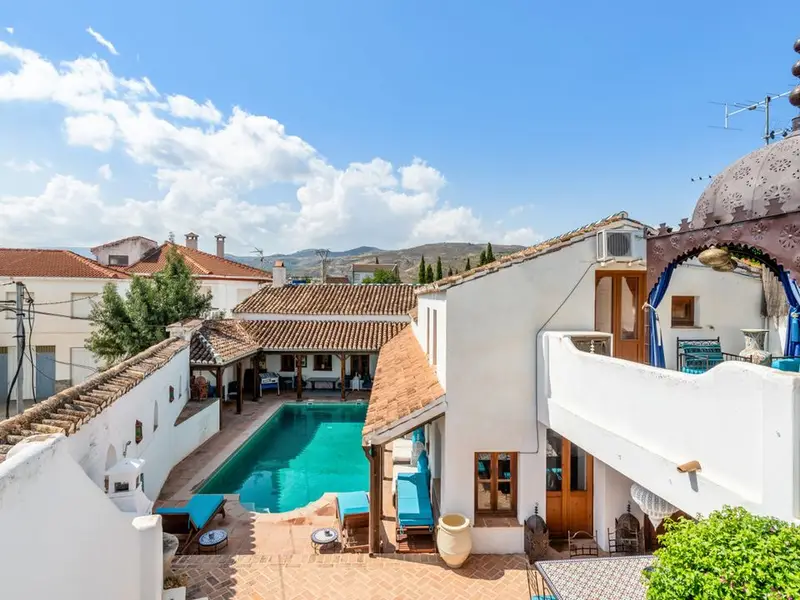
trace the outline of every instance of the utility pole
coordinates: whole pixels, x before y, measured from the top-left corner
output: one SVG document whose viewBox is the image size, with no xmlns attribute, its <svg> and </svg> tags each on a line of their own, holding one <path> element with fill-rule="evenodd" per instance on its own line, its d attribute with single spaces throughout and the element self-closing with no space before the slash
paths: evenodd
<svg viewBox="0 0 800 600">
<path fill-rule="evenodd" d="M 17 362 L 21 361 L 24 354 L 24 312 L 23 308 L 24 292 L 24 285 L 20 282 L 16 282 L 16 307 L 17 327 L 16 331 L 17 347 Z M 16 386 L 17 408 L 17 414 L 22 414 L 23 410 L 23 390 L 24 392 L 23 379 L 24 365 L 19 370 Z"/>
<path fill-rule="evenodd" d="M 321 264 L 321 275 L 322 279 L 321 283 L 326 283 L 327 267 L 328 258 L 330 253 L 330 249 L 316 249 L 315 254 L 320 258 Z"/>
</svg>

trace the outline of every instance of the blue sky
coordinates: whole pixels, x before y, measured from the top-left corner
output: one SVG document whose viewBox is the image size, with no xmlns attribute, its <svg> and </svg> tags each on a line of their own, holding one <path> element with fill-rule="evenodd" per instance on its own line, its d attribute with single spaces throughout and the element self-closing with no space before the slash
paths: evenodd
<svg viewBox="0 0 800 600">
<path fill-rule="evenodd" d="M 791 88 L 792 43 L 799 34 L 789 0 L 771 2 L 766 11 L 748 2 L 566 3 L 447 1 L 238 1 L 213 6 L 191 2 L 30 2 L 0 6 L 0 115 L 0 235 L 13 245 L 84 245 L 140 232 L 163 240 L 167 231 L 197 230 L 210 250 L 213 232 L 227 233 L 233 250 L 258 246 L 274 252 L 324 244 L 336 249 L 365 244 L 389 247 L 443 239 L 531 243 L 621 210 L 652 224 L 688 216 L 704 184 L 689 182 L 692 176 L 713 174 L 760 144 L 761 114 L 745 114 L 731 123 L 743 131 L 721 131 L 723 108 L 708 101 L 750 101 Z M 22 70 L 21 50 L 30 51 L 60 72 L 59 83 L 41 82 Z M 65 81 L 61 61 L 93 60 L 90 70 Z M 158 91 L 131 97 L 119 81 L 145 79 Z M 784 99 L 775 103 L 776 124 L 786 124 L 794 113 Z M 114 78 L 88 106 L 84 101 L 103 78 Z M 113 45 L 116 56 L 85 31 L 90 27 Z M 252 118 L 229 124 L 235 108 Z M 169 96 L 187 99 L 167 109 Z M 216 113 L 198 109 L 209 99 Z M 269 117 L 277 130 L 254 118 Z M 112 107 L 122 98 L 129 108 Z"/>
</svg>

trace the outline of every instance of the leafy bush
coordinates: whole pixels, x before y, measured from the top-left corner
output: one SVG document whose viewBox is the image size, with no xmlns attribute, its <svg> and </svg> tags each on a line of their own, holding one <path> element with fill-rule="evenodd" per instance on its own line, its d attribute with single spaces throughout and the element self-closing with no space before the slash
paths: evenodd
<svg viewBox="0 0 800 600">
<path fill-rule="evenodd" d="M 696 522 L 686 519 L 665 522 L 666 533 L 660 538 L 661 548 L 655 553 L 657 557 L 656 566 L 645 575 L 649 582 L 647 600 L 728 600 L 784 600 L 800 598 L 800 527 L 772 518 L 752 515 L 743 508 L 725 507 Z"/>
</svg>

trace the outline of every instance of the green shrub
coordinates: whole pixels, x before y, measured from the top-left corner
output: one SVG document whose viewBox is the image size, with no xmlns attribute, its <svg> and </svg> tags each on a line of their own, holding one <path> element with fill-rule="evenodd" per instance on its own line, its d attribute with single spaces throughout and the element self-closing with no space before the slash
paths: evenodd
<svg viewBox="0 0 800 600">
<path fill-rule="evenodd" d="M 660 538 L 661 548 L 655 553 L 657 557 L 656 566 L 645 576 L 649 580 L 647 600 L 737 600 L 741 599 L 776 600 L 800 599 L 800 527 L 772 518 L 752 515 L 743 508 L 725 507 L 696 522 L 686 519 L 665 522 L 666 533 Z"/>
</svg>

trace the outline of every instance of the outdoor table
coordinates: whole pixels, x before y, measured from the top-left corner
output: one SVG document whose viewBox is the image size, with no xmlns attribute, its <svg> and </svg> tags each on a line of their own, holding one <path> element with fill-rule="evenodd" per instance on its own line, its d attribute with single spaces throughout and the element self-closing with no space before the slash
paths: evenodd
<svg viewBox="0 0 800 600">
<path fill-rule="evenodd" d="M 308 379 L 312 389 L 317 389 L 317 384 L 325 384 L 330 386 L 330 389 L 336 389 L 336 385 L 339 381 L 339 379 L 334 377 L 316 377 Z"/>
<path fill-rule="evenodd" d="M 327 547 L 331 547 L 337 543 L 339 537 L 337 530 L 329 528 L 315 529 L 311 534 L 311 541 L 316 552 L 320 552 Z"/>
<path fill-rule="evenodd" d="M 643 572 L 654 564 L 655 557 L 651 555 L 630 556 L 538 561 L 535 565 L 548 587 L 552 596 L 559 600 L 646 600 L 646 591 Z"/>
<path fill-rule="evenodd" d="M 219 529 L 206 532 L 199 537 L 198 544 L 198 548 L 200 552 L 216 552 L 226 547 L 228 542 L 228 536 L 227 531 L 220 529 Z"/>
</svg>

